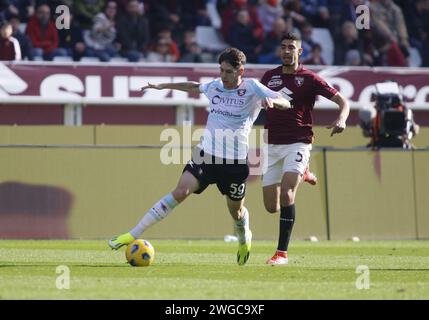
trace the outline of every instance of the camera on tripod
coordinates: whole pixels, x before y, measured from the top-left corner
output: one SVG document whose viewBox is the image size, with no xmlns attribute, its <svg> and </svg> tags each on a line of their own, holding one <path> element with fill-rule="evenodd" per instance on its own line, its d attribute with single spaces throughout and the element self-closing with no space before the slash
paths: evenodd
<svg viewBox="0 0 429 320">
<path fill-rule="evenodd" d="M 414 148 L 410 141 L 418 133 L 418 125 L 414 122 L 412 110 L 404 104 L 399 85 L 395 82 L 390 81 L 375 84 L 376 92 L 373 96 L 375 103 L 372 109 L 365 108 L 360 110 L 359 114 L 361 121 L 360 125 L 363 130 L 364 136 L 370 137 L 371 141 L 367 146 L 376 149 L 384 147 L 409 149 Z"/>
</svg>

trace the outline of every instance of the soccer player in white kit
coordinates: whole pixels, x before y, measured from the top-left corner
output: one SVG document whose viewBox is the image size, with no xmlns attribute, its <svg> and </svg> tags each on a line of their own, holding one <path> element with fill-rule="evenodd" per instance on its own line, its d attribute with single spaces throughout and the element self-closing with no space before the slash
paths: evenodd
<svg viewBox="0 0 429 320">
<path fill-rule="evenodd" d="M 113 238 L 109 242 L 109 246 L 114 250 L 130 243 L 141 235 L 147 228 L 165 218 L 175 207 L 186 199 L 191 193 L 201 193 L 211 184 L 216 184 L 220 192 L 226 196 L 228 210 L 234 220 L 236 232 L 238 236 L 239 248 L 237 254 L 237 264 L 244 265 L 247 261 L 250 253 L 252 233 L 249 227 L 249 212 L 244 206 L 246 183 L 249 172 L 249 167 L 247 162 L 248 140 L 251 128 L 262 107 L 284 109 L 290 108 L 290 102 L 279 93 L 271 90 L 255 79 L 243 79 L 244 67 L 246 60 L 244 53 L 235 48 L 224 49 L 219 57 L 220 77 L 208 83 L 202 84 L 195 82 L 148 84 L 141 89 L 172 89 L 185 91 L 191 93 L 204 93 L 210 101 L 210 109 L 204 135 L 202 141 L 194 150 L 192 158 L 185 167 L 177 185 L 172 192 L 161 199 L 147 212 L 136 226 L 129 232 Z"/>
</svg>

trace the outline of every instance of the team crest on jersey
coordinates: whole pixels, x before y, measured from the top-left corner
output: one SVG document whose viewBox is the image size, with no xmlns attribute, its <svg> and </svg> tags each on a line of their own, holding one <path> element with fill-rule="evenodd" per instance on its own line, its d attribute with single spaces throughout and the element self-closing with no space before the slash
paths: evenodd
<svg viewBox="0 0 429 320">
<path fill-rule="evenodd" d="M 296 86 L 301 87 L 303 85 L 304 81 L 304 77 L 295 77 L 295 82 Z"/>
<path fill-rule="evenodd" d="M 246 91 L 246 89 L 238 89 L 237 92 L 238 95 L 241 96 L 245 95 Z"/>
</svg>

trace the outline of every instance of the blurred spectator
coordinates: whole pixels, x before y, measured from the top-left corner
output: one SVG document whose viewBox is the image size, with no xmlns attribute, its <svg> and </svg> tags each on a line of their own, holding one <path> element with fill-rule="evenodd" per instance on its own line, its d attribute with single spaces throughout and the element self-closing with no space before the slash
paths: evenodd
<svg viewBox="0 0 429 320">
<path fill-rule="evenodd" d="M 0 30 L 0 61 L 6 61 L 21 60 L 21 52 L 19 43 L 17 39 L 12 36 L 13 30 L 11 23 L 6 22 L 1 25 Z"/>
<path fill-rule="evenodd" d="M 70 28 L 63 28 L 58 30 L 59 42 L 59 48 L 64 50 L 68 56 L 72 57 L 74 61 L 80 61 L 81 57 L 85 55 L 86 47 L 83 38 L 82 30 L 78 22 L 74 18 L 74 16 L 70 13 L 69 15 L 65 15 L 64 18 L 66 19 L 64 22 L 65 24 L 70 26 Z"/>
<path fill-rule="evenodd" d="M 126 12 L 126 8 L 128 1 L 129 0 L 114 0 L 117 5 L 117 14 L 120 15 L 125 13 Z M 142 8 L 144 11 L 144 5 L 142 4 L 143 7 Z"/>
<path fill-rule="evenodd" d="M 202 51 L 201 49 L 196 42 L 195 33 L 193 30 L 189 30 L 184 33 L 183 43 L 180 47 L 180 51 L 181 55 L 180 62 L 192 62 L 196 63 L 203 62 L 202 55 Z"/>
<path fill-rule="evenodd" d="M 170 45 L 167 39 L 159 38 L 156 43 L 155 48 L 150 51 L 149 52 L 146 59 L 147 62 L 176 62 L 175 57 L 174 55 L 170 53 L 169 47 Z"/>
<path fill-rule="evenodd" d="M 301 37 L 302 41 L 301 42 L 301 46 L 303 50 L 301 55 L 300 58 L 303 62 L 304 61 L 310 58 L 311 52 L 312 47 L 316 44 L 315 43 L 312 39 L 312 34 L 313 28 L 311 24 L 307 22 L 302 25 L 301 32 Z"/>
<path fill-rule="evenodd" d="M 166 27 L 170 28 L 174 30 L 178 33 L 181 33 L 183 29 L 182 25 L 178 6 L 176 1 L 164 0 L 148 0 L 146 1 L 148 8 L 148 17 L 149 23 L 151 27 L 151 38 L 157 38 L 156 35 L 160 30 Z"/>
<path fill-rule="evenodd" d="M 0 23 L 4 23 L 5 19 L 6 21 L 5 15 L 7 8 L 8 10 L 9 1 L 7 0 L 0 0 Z"/>
<path fill-rule="evenodd" d="M 4 23 L 11 15 L 19 15 L 19 12 L 17 8 L 12 4 L 10 0 L 0 0 L 0 23 Z"/>
<path fill-rule="evenodd" d="M 54 56 L 67 56 L 67 52 L 58 48 L 59 43 L 58 32 L 54 23 L 51 19 L 51 14 L 49 6 L 45 4 L 42 4 L 37 7 L 35 15 L 29 21 L 26 28 L 26 33 L 31 40 L 33 48 L 33 56 L 42 57 L 46 60 L 52 60 Z"/>
<path fill-rule="evenodd" d="M 121 46 L 121 54 L 129 59 L 129 61 L 136 62 L 143 57 L 143 53 L 145 53 L 147 45 L 149 41 L 149 26 L 148 22 L 144 16 L 144 14 L 141 10 L 139 1 L 135 0 L 131 0 L 127 3 L 126 13 L 118 18 L 118 21 L 116 26 L 117 32 L 117 40 Z"/>
<path fill-rule="evenodd" d="M 169 48 L 169 52 L 174 58 L 174 62 L 179 60 L 180 58 L 180 52 L 179 48 L 177 44 L 173 39 L 171 30 L 167 27 L 166 27 L 162 29 L 157 33 L 157 39 L 165 39 L 168 44 Z"/>
<path fill-rule="evenodd" d="M 269 64 L 282 64 L 280 57 L 280 46 L 281 40 L 284 34 L 288 32 L 293 31 L 292 18 L 288 17 L 284 20 L 281 16 L 273 23 L 272 30 L 268 33 L 263 42 L 261 52 L 258 59 L 258 63 Z"/>
<path fill-rule="evenodd" d="M 237 18 L 238 12 L 243 11 L 247 11 L 249 19 L 248 24 L 253 26 L 253 36 L 261 40 L 263 39 L 263 28 L 258 16 L 257 7 L 249 2 L 248 0 L 233 0 L 226 3 L 228 3 L 220 13 L 222 20 L 222 32 L 224 39 L 228 39 L 229 35 L 231 31 L 231 25 L 237 22 Z"/>
<path fill-rule="evenodd" d="M 33 49 L 30 38 L 24 33 L 19 29 L 21 22 L 19 16 L 13 16 L 8 20 L 11 24 L 13 29 L 13 33 L 12 36 L 17 39 L 20 45 L 21 51 L 21 55 L 23 60 L 27 59 L 28 60 L 33 60 Z"/>
<path fill-rule="evenodd" d="M 49 1 L 41 0 L 37 0 L 35 1 L 37 4 L 43 2 L 47 3 L 50 7 L 51 8 L 51 12 L 55 12 L 57 7 L 61 5 L 64 5 L 68 7 L 72 12 L 73 6 L 73 4 L 74 0 L 47 0 Z"/>
<path fill-rule="evenodd" d="M 291 17 L 296 25 L 300 26 L 306 22 L 306 18 L 302 13 L 302 8 L 301 1 L 299 0 L 284 0 L 283 2 L 284 4 L 285 14 Z"/>
<path fill-rule="evenodd" d="M 351 49 L 346 52 L 344 61 L 344 65 L 351 66 L 360 66 L 362 63 L 361 55 L 359 51 L 356 49 Z"/>
<path fill-rule="evenodd" d="M 410 45 L 418 49 L 420 53 L 422 60 L 422 66 L 429 67 L 429 0 L 418 0 L 412 2 L 414 3 L 405 6 L 404 14 L 410 39 Z"/>
<path fill-rule="evenodd" d="M 384 65 L 395 66 L 407 66 L 406 58 L 409 56 L 408 49 L 409 47 L 408 34 L 402 11 L 392 0 L 379 0 L 370 4 L 371 16 L 371 26 L 373 30 L 374 36 L 377 40 L 378 46 L 385 57 Z"/>
<path fill-rule="evenodd" d="M 330 16 L 329 23 L 329 29 L 335 42 L 340 41 L 341 37 L 341 29 L 337 26 L 341 26 L 347 21 L 355 22 L 357 17 L 356 11 L 356 7 L 362 4 L 365 4 L 365 0 L 346 0 L 342 1 L 334 0 L 327 0 L 327 5 L 329 12 Z"/>
<path fill-rule="evenodd" d="M 118 44 L 114 42 L 116 38 L 116 32 L 115 21 L 117 10 L 117 3 L 114 1 L 107 1 L 104 11 L 96 15 L 94 18 L 93 26 L 91 31 L 85 34 L 85 42 L 88 48 L 87 53 L 90 56 L 97 57 L 104 62 L 110 61 L 111 57 L 118 55 Z"/>
<path fill-rule="evenodd" d="M 210 18 L 206 9 L 207 0 L 181 0 L 177 1 L 174 1 L 178 7 L 178 12 L 181 19 L 181 23 L 183 30 L 195 29 L 196 26 L 210 26 L 211 22 Z"/>
<path fill-rule="evenodd" d="M 359 52 L 364 51 L 359 40 L 358 31 L 354 23 L 350 21 L 345 21 L 340 29 L 341 33 L 341 37 L 339 41 L 337 41 L 335 45 L 334 62 L 335 65 L 344 65 L 346 60 L 346 53 L 350 50 L 356 50 Z"/>
<path fill-rule="evenodd" d="M 82 29 L 91 29 L 93 21 L 95 15 L 102 11 L 105 4 L 103 0 L 74 0 L 74 11 L 76 17 L 80 23 Z"/>
<path fill-rule="evenodd" d="M 408 34 L 402 11 L 392 0 L 379 0 L 371 3 L 371 20 L 374 24 L 375 32 L 380 34 L 404 47 L 409 47 Z"/>
<path fill-rule="evenodd" d="M 74 11 L 73 2 L 75 1 L 71 0 L 35 0 L 36 4 L 46 4 L 50 7 L 52 15 L 54 19 L 58 16 L 64 12 L 62 10 L 57 13 L 57 8 L 60 6 L 65 6 L 69 8 L 69 12 L 73 12 Z M 80 19 L 76 19 L 77 22 Z"/>
<path fill-rule="evenodd" d="M 335 64 L 348 64 L 373 65 L 404 66 L 408 65 L 410 45 L 420 52 L 423 66 L 429 66 L 429 0 L 270 0 L 65 0 L 0 0 L 0 21 L 7 19 L 12 23 L 13 35 L 20 44 L 22 57 L 31 60 L 33 52 L 50 60 L 56 55 L 71 54 L 77 61 L 82 55 L 97 56 L 103 61 L 108 61 L 119 52 L 131 61 L 142 59 L 148 51 L 157 52 L 159 39 L 168 40 L 163 42 L 168 43 L 168 56 L 173 56 L 172 61 L 191 62 L 201 62 L 204 54 L 195 41 L 195 27 L 199 25 L 212 25 L 206 6 L 215 5 L 222 20 L 222 33 L 229 44 L 242 49 L 248 56 L 249 62 L 272 63 L 279 63 L 278 52 L 278 44 L 280 35 L 284 29 L 289 30 L 296 25 L 301 29 L 303 53 L 300 59 L 307 63 L 315 62 L 321 63 L 318 58 L 318 49 L 312 39 L 312 27 L 329 27 L 335 43 Z M 66 5 L 75 10 L 75 19 L 70 30 L 57 30 L 59 37 L 56 41 L 51 22 L 43 25 L 43 12 L 33 14 L 35 5 L 40 8 L 42 3 L 51 7 L 50 13 L 55 16 L 55 8 L 60 5 Z M 351 27 L 357 19 L 356 7 L 362 4 L 370 5 L 371 13 L 371 30 L 357 30 Z M 19 31 L 20 23 L 27 23 L 26 35 Z M 82 28 L 89 28 L 83 44 L 81 32 Z M 115 11 L 112 17 L 107 11 L 107 2 L 111 8 L 109 12 Z M 157 39 L 149 48 L 150 39 Z M 357 50 L 360 59 L 355 59 Z M 119 19 L 115 25 L 115 16 Z"/>
<path fill-rule="evenodd" d="M 3 16 L 4 20 L 9 20 L 13 16 L 18 16 L 21 21 L 27 22 L 34 13 L 34 2 L 36 1 L 30 0 L 0 0 L 0 13 L 3 7 Z M 1 21 L 1 16 L 0 19 Z"/>
<path fill-rule="evenodd" d="M 198 25 L 212 25 L 206 9 L 206 4 L 207 0 L 148 0 L 144 2 L 147 3 L 150 24 L 152 28 L 153 35 L 157 34 L 162 29 L 166 27 L 170 28 L 175 31 L 175 39 L 178 40 L 184 32 L 186 30 L 194 29 Z"/>
<path fill-rule="evenodd" d="M 317 43 L 316 43 L 312 46 L 310 56 L 307 60 L 303 61 L 304 64 L 313 65 L 326 65 L 321 55 L 322 51 L 322 47 Z"/>
<path fill-rule="evenodd" d="M 260 39 L 258 30 L 251 22 L 249 14 L 247 10 L 240 10 L 237 14 L 235 21 L 231 26 L 228 36 L 226 40 L 233 47 L 235 47 L 243 51 L 246 56 L 249 63 L 257 63 L 259 54 L 262 48 L 260 43 Z"/>
<path fill-rule="evenodd" d="M 281 5 L 281 0 L 262 0 L 258 8 L 258 16 L 263 28 L 265 34 L 269 33 L 272 29 L 274 23 L 277 19 L 282 17 L 284 13 L 283 7 Z"/>
<path fill-rule="evenodd" d="M 301 0 L 302 13 L 313 26 L 321 28 L 329 28 L 329 21 L 330 15 L 327 6 L 327 0 Z"/>
<path fill-rule="evenodd" d="M 380 61 L 378 52 L 374 46 L 373 43 L 371 30 L 357 30 L 354 22 L 350 21 L 345 21 L 340 28 L 341 36 L 335 43 L 334 65 L 342 65 L 346 64 L 346 56 L 348 51 L 353 50 L 358 50 L 360 57 L 360 65 L 371 66 L 380 65 Z"/>
</svg>

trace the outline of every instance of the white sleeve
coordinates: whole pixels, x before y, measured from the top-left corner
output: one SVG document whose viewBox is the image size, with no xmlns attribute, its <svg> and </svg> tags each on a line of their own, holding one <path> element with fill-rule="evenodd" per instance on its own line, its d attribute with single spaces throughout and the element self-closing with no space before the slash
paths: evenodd
<svg viewBox="0 0 429 320">
<path fill-rule="evenodd" d="M 253 79 L 251 79 L 251 82 L 250 82 L 255 92 L 260 99 L 268 98 L 272 98 L 274 99 L 279 97 L 280 95 L 279 93 L 268 88 L 262 84 L 257 80 Z"/>
<path fill-rule="evenodd" d="M 210 87 L 216 80 L 213 80 L 213 81 L 206 83 L 201 83 L 199 87 L 199 91 L 207 96 L 207 93 Z"/>
</svg>

